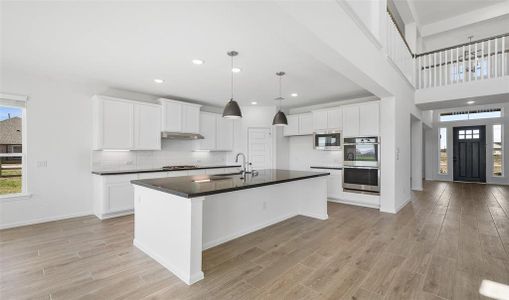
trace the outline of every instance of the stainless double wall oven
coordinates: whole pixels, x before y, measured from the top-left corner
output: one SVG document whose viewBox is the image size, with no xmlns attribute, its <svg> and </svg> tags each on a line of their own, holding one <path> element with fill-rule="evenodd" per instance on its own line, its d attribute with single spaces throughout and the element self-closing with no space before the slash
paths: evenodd
<svg viewBox="0 0 509 300">
<path fill-rule="evenodd" d="M 343 189 L 352 190 L 379 193 L 380 191 L 380 137 L 356 137 L 354 138 L 344 138 L 343 150 L 344 154 L 343 179 Z"/>
</svg>

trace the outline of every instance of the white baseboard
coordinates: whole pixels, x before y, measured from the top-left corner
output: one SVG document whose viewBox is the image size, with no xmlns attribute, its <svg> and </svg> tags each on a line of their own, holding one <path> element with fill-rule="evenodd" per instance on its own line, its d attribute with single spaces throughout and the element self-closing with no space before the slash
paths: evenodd
<svg viewBox="0 0 509 300">
<path fill-rule="evenodd" d="M 219 245 L 229 241 L 240 237 L 253 232 L 269 226 L 283 221 L 290 218 L 297 216 L 299 214 L 290 214 L 282 217 L 276 218 L 269 221 L 249 228 L 220 238 L 218 239 L 207 242 L 202 245 L 202 249 L 205 250 Z"/>
<path fill-rule="evenodd" d="M 344 204 L 351 205 L 359 206 L 363 207 L 379 209 L 381 205 L 377 204 L 365 203 L 349 201 L 340 199 L 332 198 L 328 198 L 328 201 L 331 202 Z"/>
<path fill-rule="evenodd" d="M 410 203 L 411 199 L 411 197 L 409 198 L 405 201 L 398 207 L 396 209 L 396 213 L 397 213 L 402 209 L 409 203 Z"/>
<path fill-rule="evenodd" d="M 34 219 L 30 220 L 11 223 L 3 224 L 0 225 L 0 230 L 3 229 L 13 228 L 18 227 L 37 224 L 49 222 L 62 220 L 79 217 L 93 215 L 95 214 L 91 211 L 83 211 L 85 212 L 81 212 L 70 214 L 55 216 L 43 218 Z"/>
<path fill-rule="evenodd" d="M 134 209 L 129 209 L 131 210 L 127 210 L 113 213 L 105 214 L 95 214 L 98 218 L 102 220 L 107 219 L 123 216 L 134 214 Z"/>
<path fill-rule="evenodd" d="M 180 270 L 150 249 L 150 248 L 145 246 L 140 242 L 134 238 L 133 245 L 163 266 L 183 281 L 187 284 L 191 285 L 196 282 L 202 280 L 204 277 L 204 273 L 201 271 L 195 274 L 192 274 L 189 276 L 186 275 Z"/>
</svg>

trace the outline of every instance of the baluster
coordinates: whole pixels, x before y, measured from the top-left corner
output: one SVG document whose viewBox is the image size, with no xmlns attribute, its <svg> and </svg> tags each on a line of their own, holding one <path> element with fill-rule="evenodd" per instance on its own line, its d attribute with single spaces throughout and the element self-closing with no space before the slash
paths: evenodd
<svg viewBox="0 0 509 300">
<path fill-rule="evenodd" d="M 439 52 L 438 55 L 438 86 L 441 86 L 442 84 L 442 52 Z"/>
<path fill-rule="evenodd" d="M 458 83 L 459 81 L 459 75 L 460 77 L 459 72 L 459 47 L 457 47 L 456 50 L 456 62 L 455 66 L 456 70 L 456 75 L 454 79 L 453 77 L 453 81 L 455 78 L 455 83 Z"/>
<path fill-rule="evenodd" d="M 428 87 L 431 87 L 431 54 L 428 54 Z"/>
<path fill-rule="evenodd" d="M 475 43 L 474 48 L 474 74 L 473 72 L 474 76 L 474 80 L 477 80 L 477 64 L 478 60 L 477 53 L 477 43 Z"/>
<path fill-rule="evenodd" d="M 451 75 L 452 70 L 453 66 L 453 49 L 450 49 L 449 57 L 450 63 L 445 66 L 448 66 L 446 70 L 446 75 L 447 81 L 446 83 L 447 85 L 452 84 Z"/>
<path fill-rule="evenodd" d="M 481 44 L 481 51 L 480 68 L 480 79 L 484 79 L 484 74 L 485 70 L 484 63 L 485 59 L 484 58 L 484 40 Z"/>
<path fill-rule="evenodd" d="M 419 89 L 422 88 L 422 82 L 421 84 L 422 76 L 422 71 L 421 67 L 422 63 L 422 56 L 419 56 L 417 59 L 417 69 L 418 71 L 416 75 L 417 75 L 416 77 L 417 85 Z"/>
<path fill-rule="evenodd" d="M 495 39 L 495 78 L 499 77 L 498 76 L 498 39 Z"/>
<path fill-rule="evenodd" d="M 488 43 L 487 56 L 487 77 L 488 79 L 492 77 L 491 74 L 491 40 L 488 40 L 487 43 Z"/>
<path fill-rule="evenodd" d="M 502 65 L 501 76 L 504 76 L 507 72 L 507 67 L 505 59 L 506 54 L 505 53 L 505 37 L 506 36 L 502 37 Z"/>
<path fill-rule="evenodd" d="M 436 87 L 437 85 L 437 71 L 436 60 L 437 62 L 436 55 L 437 53 L 435 52 L 433 56 L 433 83 L 434 81 L 433 87 Z"/>
<path fill-rule="evenodd" d="M 471 74 L 472 72 L 471 67 L 472 69 L 471 58 L 471 44 L 469 44 L 468 47 L 468 62 L 469 72 L 469 76 L 468 81 L 471 81 L 472 79 L 470 72 Z"/>
<path fill-rule="evenodd" d="M 462 80 L 464 84 L 465 81 L 466 76 L 467 78 L 467 70 L 465 68 L 465 60 L 467 60 L 467 56 L 465 54 L 465 46 L 463 46 L 463 61 L 462 59 L 461 63 L 463 67 L 463 78 Z"/>
</svg>

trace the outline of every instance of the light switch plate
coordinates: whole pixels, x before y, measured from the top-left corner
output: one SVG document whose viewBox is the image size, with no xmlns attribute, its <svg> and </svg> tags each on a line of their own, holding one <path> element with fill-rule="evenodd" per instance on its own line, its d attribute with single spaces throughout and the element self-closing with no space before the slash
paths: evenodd
<svg viewBox="0 0 509 300">
<path fill-rule="evenodd" d="M 37 167 L 40 168 L 46 168 L 47 166 L 47 161 L 37 161 Z"/>
</svg>

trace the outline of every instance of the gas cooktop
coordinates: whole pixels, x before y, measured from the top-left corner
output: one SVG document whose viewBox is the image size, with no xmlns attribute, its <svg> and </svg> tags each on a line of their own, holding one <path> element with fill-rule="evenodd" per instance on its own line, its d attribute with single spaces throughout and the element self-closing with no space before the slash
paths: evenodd
<svg viewBox="0 0 509 300">
<path fill-rule="evenodd" d="M 166 170 L 175 170 L 190 169 L 194 169 L 198 167 L 194 165 L 179 165 L 177 166 L 163 166 L 163 169 Z"/>
</svg>

